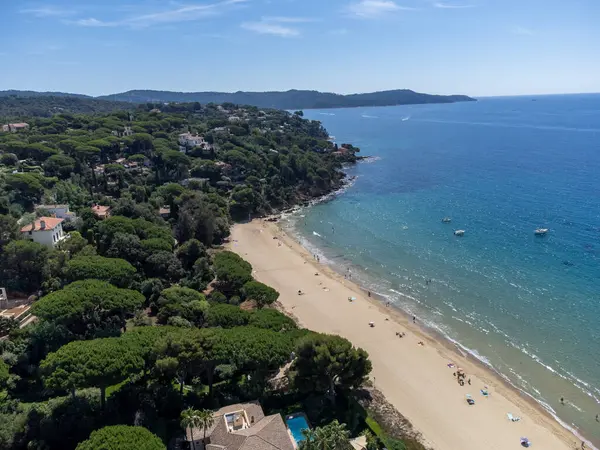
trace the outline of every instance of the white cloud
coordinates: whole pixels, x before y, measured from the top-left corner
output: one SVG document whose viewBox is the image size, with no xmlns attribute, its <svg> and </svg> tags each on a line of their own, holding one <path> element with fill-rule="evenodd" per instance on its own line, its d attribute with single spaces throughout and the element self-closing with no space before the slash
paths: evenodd
<svg viewBox="0 0 600 450">
<path fill-rule="evenodd" d="M 19 12 L 22 14 L 28 14 L 38 18 L 53 17 L 64 17 L 69 16 L 75 14 L 74 10 L 65 9 L 57 7 L 51 5 L 47 5 L 42 7 L 29 8 L 21 9 Z"/>
<path fill-rule="evenodd" d="M 114 21 L 105 21 L 94 18 L 82 19 L 68 22 L 75 25 L 87 27 L 105 27 L 124 26 L 134 28 L 144 28 L 157 25 L 163 25 L 173 23 L 194 21 L 221 14 L 230 8 L 245 3 L 250 0 L 223 0 L 215 3 L 205 4 L 192 4 L 152 13 L 143 13 L 120 20 Z"/>
<path fill-rule="evenodd" d="M 377 18 L 389 13 L 393 13 L 402 10 L 413 10 L 414 8 L 407 7 L 398 5 L 395 1 L 389 0 L 359 0 L 361 1 L 351 4 L 348 8 L 349 12 L 353 15 L 364 18 Z"/>
<path fill-rule="evenodd" d="M 266 34 L 289 38 L 290 37 L 295 37 L 300 35 L 300 32 L 296 29 L 289 27 L 284 26 L 273 22 L 263 21 L 258 22 L 246 22 L 241 25 L 244 29 L 255 32 L 261 34 Z"/>
<path fill-rule="evenodd" d="M 526 36 L 531 36 L 535 34 L 533 30 L 519 26 L 518 26 L 511 28 L 511 32 L 514 34 Z"/>
<path fill-rule="evenodd" d="M 434 2 L 433 5 L 434 7 L 444 9 L 462 9 L 475 7 L 475 5 L 471 4 L 459 4 L 444 2 Z"/>
<path fill-rule="evenodd" d="M 76 25 L 86 27 L 111 27 L 119 25 L 117 22 L 104 22 L 94 18 L 87 19 L 81 19 L 67 22 Z"/>
</svg>

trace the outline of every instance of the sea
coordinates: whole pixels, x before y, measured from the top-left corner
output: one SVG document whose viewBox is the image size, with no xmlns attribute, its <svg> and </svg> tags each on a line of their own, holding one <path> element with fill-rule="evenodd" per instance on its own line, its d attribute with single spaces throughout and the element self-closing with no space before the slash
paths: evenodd
<svg viewBox="0 0 600 450">
<path fill-rule="evenodd" d="M 337 144 L 350 143 L 361 148 L 360 155 L 371 157 L 345 169 L 351 182 L 343 191 L 288 216 L 284 223 L 306 247 L 338 271 L 351 274 L 352 279 L 418 319 L 420 323 L 444 335 L 463 352 L 473 355 L 548 410 L 558 420 L 599 447 L 600 437 L 600 355 L 600 94 L 483 98 L 475 102 L 387 107 L 304 111 L 305 118 L 321 121 Z M 545 236 L 534 235 L 537 228 L 549 229 Z M 466 231 L 461 238 L 453 234 L 458 229 Z"/>
</svg>

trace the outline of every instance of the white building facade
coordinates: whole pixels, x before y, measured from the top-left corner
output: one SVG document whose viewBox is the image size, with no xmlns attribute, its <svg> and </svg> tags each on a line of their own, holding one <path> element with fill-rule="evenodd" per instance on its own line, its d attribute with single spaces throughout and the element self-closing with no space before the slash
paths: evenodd
<svg viewBox="0 0 600 450">
<path fill-rule="evenodd" d="M 54 247 L 67 236 L 64 232 L 62 226 L 64 219 L 53 217 L 42 217 L 33 222 L 21 228 L 21 233 L 23 238 L 50 247 Z"/>
</svg>

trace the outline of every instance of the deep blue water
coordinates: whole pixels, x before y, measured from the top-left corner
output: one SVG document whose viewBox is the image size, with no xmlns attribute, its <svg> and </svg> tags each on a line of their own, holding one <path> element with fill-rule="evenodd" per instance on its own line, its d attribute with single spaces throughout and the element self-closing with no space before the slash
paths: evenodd
<svg viewBox="0 0 600 450">
<path fill-rule="evenodd" d="M 305 117 L 321 121 L 338 143 L 349 142 L 361 148 L 361 154 L 378 157 L 374 161 L 361 163 L 347 171 L 358 178 L 346 192 L 329 202 L 316 205 L 291 218 L 298 233 L 306 239 L 306 243 L 343 270 L 350 268 L 354 278 L 461 344 L 551 409 L 567 424 L 579 428 L 587 438 L 600 442 L 600 425 L 594 420 L 600 406 L 600 94 L 482 99 L 472 103 L 313 111 L 305 111 Z M 550 230 L 546 237 L 534 237 L 534 229 L 542 227 Z M 467 230 L 463 238 L 453 236 L 455 229 Z M 440 222 L 445 215 L 452 218 L 450 225 Z M 558 402 L 562 395 L 568 402 L 563 406 Z"/>
</svg>

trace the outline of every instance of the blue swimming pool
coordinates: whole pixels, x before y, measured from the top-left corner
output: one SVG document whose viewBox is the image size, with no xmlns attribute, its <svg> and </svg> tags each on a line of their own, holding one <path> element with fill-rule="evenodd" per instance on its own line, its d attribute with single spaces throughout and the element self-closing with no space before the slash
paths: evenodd
<svg viewBox="0 0 600 450">
<path fill-rule="evenodd" d="M 308 423 L 304 414 L 294 414 L 296 415 L 286 416 L 286 423 L 296 443 L 299 443 L 305 439 L 301 430 L 310 429 Z"/>
</svg>

